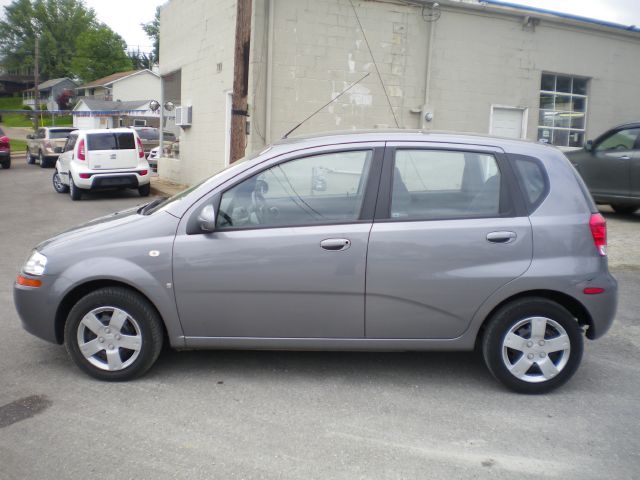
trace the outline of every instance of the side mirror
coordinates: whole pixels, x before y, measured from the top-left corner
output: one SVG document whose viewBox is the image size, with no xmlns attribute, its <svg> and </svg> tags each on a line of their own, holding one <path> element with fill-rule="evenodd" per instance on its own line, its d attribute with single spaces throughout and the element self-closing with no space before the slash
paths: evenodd
<svg viewBox="0 0 640 480">
<path fill-rule="evenodd" d="M 63 147 L 55 147 L 54 149 L 54 153 L 62 153 L 63 151 Z"/>
<path fill-rule="evenodd" d="M 216 223 L 216 216 L 214 207 L 210 203 L 204 207 L 200 213 L 197 218 L 200 229 L 204 232 L 211 232 L 215 231 Z"/>
<path fill-rule="evenodd" d="M 34 139 L 34 135 L 33 134 L 29 134 L 25 137 L 30 140 L 33 139 Z"/>
<path fill-rule="evenodd" d="M 593 141 L 588 139 L 584 146 L 584 149 L 589 152 L 591 152 L 593 149 Z"/>
</svg>

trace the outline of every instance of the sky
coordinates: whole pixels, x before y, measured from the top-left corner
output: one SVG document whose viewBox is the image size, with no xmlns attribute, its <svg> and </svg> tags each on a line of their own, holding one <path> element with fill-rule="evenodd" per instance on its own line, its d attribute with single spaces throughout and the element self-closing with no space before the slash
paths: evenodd
<svg viewBox="0 0 640 480">
<path fill-rule="evenodd" d="M 152 43 L 139 25 L 153 20 L 156 6 L 163 4 L 167 0 L 84 0 L 87 5 L 95 10 L 99 20 L 106 24 L 123 37 L 131 49 L 139 49 L 143 52 L 150 52 L 152 48 Z M 633 25 L 640 26 L 640 0 L 503 0 L 508 2 L 531 6 L 566 13 L 627 25 Z M 0 7 L 11 4 L 12 0 L 0 0 Z M 0 8 L 0 16 L 4 15 L 4 10 Z"/>
</svg>

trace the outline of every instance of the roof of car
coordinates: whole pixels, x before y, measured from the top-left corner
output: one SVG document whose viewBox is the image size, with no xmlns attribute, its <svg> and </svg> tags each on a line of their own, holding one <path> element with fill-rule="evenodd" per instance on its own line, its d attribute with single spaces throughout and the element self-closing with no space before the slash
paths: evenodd
<svg viewBox="0 0 640 480">
<path fill-rule="evenodd" d="M 105 133 L 133 133 L 133 130 L 127 127 L 118 127 L 120 128 L 106 129 L 95 129 L 77 130 L 78 133 L 92 134 Z"/>
<path fill-rule="evenodd" d="M 377 129 L 373 130 L 358 130 L 325 132 L 301 136 L 291 137 L 273 142 L 273 147 L 293 148 L 300 146 L 325 145 L 358 142 L 392 141 L 414 141 L 421 142 L 454 143 L 505 148 L 513 147 L 519 150 L 526 148 L 555 148 L 554 146 L 528 140 L 508 138 L 470 133 L 461 133 L 441 131 L 432 131 L 401 129 Z"/>
</svg>

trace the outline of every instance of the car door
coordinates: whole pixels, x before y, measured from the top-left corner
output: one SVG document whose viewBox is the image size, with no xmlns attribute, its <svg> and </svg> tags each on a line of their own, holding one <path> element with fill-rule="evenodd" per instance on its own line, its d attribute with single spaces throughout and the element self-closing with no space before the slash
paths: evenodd
<svg viewBox="0 0 640 480">
<path fill-rule="evenodd" d="M 631 189 L 630 196 L 640 198 L 640 132 L 637 137 L 633 148 L 633 152 L 631 152 L 630 169 L 630 180 L 631 182 L 630 191 Z"/>
<path fill-rule="evenodd" d="M 581 160 L 578 166 L 579 171 L 592 194 L 596 197 L 629 197 L 631 190 L 631 160 L 635 151 L 635 145 L 640 133 L 640 128 L 623 128 L 612 132 L 599 138 L 593 145 L 592 149 Z"/>
<path fill-rule="evenodd" d="M 467 328 L 475 312 L 492 293 L 527 270 L 532 258 L 532 236 L 530 222 L 518 200 L 512 172 L 500 150 L 483 147 L 397 143 L 389 143 L 387 147 L 380 193 L 369 244 L 366 280 L 366 338 L 448 339 L 460 336 Z"/>
<path fill-rule="evenodd" d="M 174 285 L 177 304 L 187 343 L 195 337 L 320 338 L 362 338 L 364 334 L 364 296 L 366 255 L 384 143 L 364 146 L 346 146 L 339 149 L 319 149 L 279 161 L 259 171 L 254 170 L 194 208 L 185 222 L 193 222 L 200 208 L 212 203 L 218 213 L 214 233 L 178 233 L 174 246 Z"/>
</svg>

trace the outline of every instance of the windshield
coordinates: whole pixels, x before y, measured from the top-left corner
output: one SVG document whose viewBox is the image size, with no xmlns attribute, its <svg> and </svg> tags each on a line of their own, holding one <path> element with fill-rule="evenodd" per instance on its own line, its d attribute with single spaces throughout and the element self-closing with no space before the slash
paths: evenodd
<svg viewBox="0 0 640 480">
<path fill-rule="evenodd" d="M 149 215 L 167 208 L 171 205 L 180 201 L 188 195 L 202 186 L 213 183 L 221 176 L 225 174 L 231 173 L 235 170 L 240 170 L 244 163 L 249 160 L 253 159 L 270 150 L 270 147 L 266 149 L 239 160 L 235 162 L 230 166 L 224 169 L 210 177 L 205 179 L 198 183 L 169 198 L 163 200 L 147 209 L 141 209 L 141 213 L 145 215 Z"/>
</svg>

